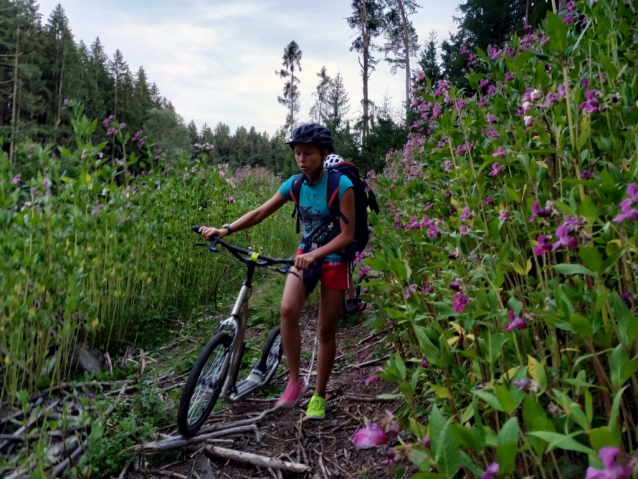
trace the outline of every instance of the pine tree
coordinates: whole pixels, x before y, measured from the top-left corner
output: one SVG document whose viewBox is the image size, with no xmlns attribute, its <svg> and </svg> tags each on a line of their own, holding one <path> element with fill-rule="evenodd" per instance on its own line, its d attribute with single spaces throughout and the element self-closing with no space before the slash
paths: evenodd
<svg viewBox="0 0 638 479">
<path fill-rule="evenodd" d="M 122 87 L 122 83 L 125 77 L 129 72 L 128 64 L 124 60 L 121 50 L 117 49 L 112 60 L 109 64 L 109 70 L 113 79 L 114 83 L 113 110 L 113 114 L 116 119 L 118 118 L 118 95 Z"/>
<path fill-rule="evenodd" d="M 435 31 L 431 31 L 429 36 L 423 48 L 419 61 L 419 65 L 425 77 L 434 83 L 442 78 L 441 69 L 438 58 L 437 35 Z M 425 80 L 416 83 L 420 85 L 424 84 Z"/>
<path fill-rule="evenodd" d="M 315 103 L 312 107 L 309 113 L 311 120 L 318 123 L 322 121 L 328 92 L 330 85 L 331 79 L 327 74 L 325 65 L 317 74 L 319 81 L 316 87 L 316 92 L 311 95 L 315 98 Z"/>
<path fill-rule="evenodd" d="M 415 13 L 416 9 L 421 7 L 413 0 L 384 0 L 388 9 L 385 13 L 384 32 L 384 36 L 386 41 L 381 50 L 385 53 L 386 60 L 391 66 L 391 73 L 395 74 L 398 68 L 405 69 L 405 80 L 406 122 L 410 105 L 411 77 L 410 60 L 410 56 L 416 56 L 418 49 L 418 36 L 409 16 Z"/>
<path fill-rule="evenodd" d="M 346 91 L 342 76 L 339 72 L 332 81 L 331 80 L 326 99 L 326 111 L 323 120 L 328 128 L 334 133 L 336 133 L 345 126 L 346 116 L 350 110 L 349 99 L 349 95 Z"/>
<path fill-rule="evenodd" d="M 192 144 L 200 143 L 200 138 L 198 130 L 196 125 L 194 121 L 192 119 L 191 121 L 187 127 L 189 131 L 190 135 L 190 139 Z"/>
<path fill-rule="evenodd" d="M 362 133 L 365 138 L 369 130 L 370 116 L 369 112 L 370 106 L 368 82 L 375 66 L 378 62 L 371 54 L 376 47 L 374 41 L 382 32 L 382 28 L 384 23 L 383 14 L 383 10 L 380 0 L 352 0 L 352 16 L 346 19 L 351 29 L 356 31 L 356 36 L 351 46 L 350 51 L 355 51 L 363 56 L 359 60 L 363 83 L 363 93 L 362 106 L 363 112 L 361 121 L 362 127 Z"/>
<path fill-rule="evenodd" d="M 299 80 L 295 75 L 295 67 L 301 72 L 301 67 L 300 63 L 302 56 L 302 52 L 297 44 L 293 39 L 284 49 L 284 53 L 282 59 L 282 64 L 285 68 L 275 72 L 280 78 L 287 80 L 284 85 L 283 92 L 283 97 L 278 97 L 279 103 L 287 107 L 288 111 L 285 124 L 286 128 L 291 132 L 297 122 L 295 114 L 299 112 L 299 97 L 300 95 L 298 86 Z"/>
</svg>

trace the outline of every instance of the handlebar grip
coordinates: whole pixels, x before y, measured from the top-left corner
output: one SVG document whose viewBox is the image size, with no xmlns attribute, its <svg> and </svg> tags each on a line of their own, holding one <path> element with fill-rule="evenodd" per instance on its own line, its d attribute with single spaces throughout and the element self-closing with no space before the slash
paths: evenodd
<svg viewBox="0 0 638 479">
<path fill-rule="evenodd" d="M 196 234 L 200 234 L 200 226 L 193 226 L 192 228 L 193 232 L 198 233 Z"/>
</svg>

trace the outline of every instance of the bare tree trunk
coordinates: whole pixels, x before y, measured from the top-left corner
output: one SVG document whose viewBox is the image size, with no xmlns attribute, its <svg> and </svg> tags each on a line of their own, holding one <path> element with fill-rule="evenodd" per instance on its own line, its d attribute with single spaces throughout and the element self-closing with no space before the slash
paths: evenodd
<svg viewBox="0 0 638 479">
<path fill-rule="evenodd" d="M 18 80 L 19 48 L 20 27 L 18 24 L 16 35 L 16 46 L 14 62 L 14 85 L 12 101 L 12 131 L 9 156 L 9 162 L 14 164 L 15 158 L 16 135 L 17 131 L 17 110 Z"/>
<path fill-rule="evenodd" d="M 63 55 L 61 68 L 58 88 L 57 103 L 56 127 L 57 130 L 61 122 L 62 97 L 63 84 L 65 64 L 66 50 L 66 45 L 63 50 Z"/>
<path fill-rule="evenodd" d="M 369 56 L 370 34 L 368 27 L 366 5 L 365 0 L 361 0 L 361 4 L 360 13 L 362 29 L 363 51 L 363 63 L 362 67 L 363 87 L 363 121 L 362 136 L 366 137 L 368 133 L 369 115 L 369 102 L 368 98 L 369 94 L 368 88 L 369 72 Z"/>
<path fill-rule="evenodd" d="M 406 129 L 408 125 L 408 117 L 410 106 L 410 93 L 411 75 L 410 60 L 409 37 L 408 24 L 402 0 L 396 0 L 401 14 L 403 25 L 403 33 L 405 57 L 405 64 L 406 82 L 405 86 L 406 90 L 406 95 L 405 99 L 406 103 Z"/>
<path fill-rule="evenodd" d="M 526 5 L 525 21 L 525 25 L 529 25 L 530 17 L 530 0 L 527 0 Z"/>
<path fill-rule="evenodd" d="M 294 66 L 292 66 L 291 69 L 291 90 L 290 95 L 291 93 L 290 102 L 290 119 L 291 125 L 290 123 L 291 135 L 294 128 L 295 123 L 294 118 L 294 109 L 295 95 L 294 86 L 295 88 L 294 81 L 295 80 L 294 73 Z"/>
</svg>

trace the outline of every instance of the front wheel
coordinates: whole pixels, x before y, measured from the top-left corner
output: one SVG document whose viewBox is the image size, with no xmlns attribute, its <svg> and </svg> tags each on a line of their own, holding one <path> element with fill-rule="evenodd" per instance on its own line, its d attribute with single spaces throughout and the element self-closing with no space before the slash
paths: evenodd
<svg viewBox="0 0 638 479">
<path fill-rule="evenodd" d="M 195 362 L 184 388 L 178 409 L 177 422 L 178 429 L 181 435 L 188 438 L 193 437 L 205 422 L 214 406 L 221 392 L 226 374 L 227 358 L 232 340 L 231 334 L 225 332 L 219 332 L 206 345 Z"/>
<path fill-rule="evenodd" d="M 283 348 L 280 330 L 280 326 L 277 326 L 270 334 L 264 346 L 261 359 L 258 365 L 258 369 L 264 373 L 263 385 L 269 383 L 276 371 L 280 363 L 283 353 Z"/>
</svg>

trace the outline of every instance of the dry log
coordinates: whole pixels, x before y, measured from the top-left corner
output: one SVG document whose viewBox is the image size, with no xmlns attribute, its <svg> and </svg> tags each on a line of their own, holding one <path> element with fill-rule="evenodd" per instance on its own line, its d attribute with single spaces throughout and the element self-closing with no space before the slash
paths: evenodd
<svg viewBox="0 0 638 479">
<path fill-rule="evenodd" d="M 204 449 L 210 455 L 226 459 L 253 465 L 267 469 L 270 468 L 278 470 L 300 474 L 310 471 L 310 467 L 304 464 L 294 463 L 256 454 L 233 450 L 216 446 L 209 446 Z"/>
<path fill-rule="evenodd" d="M 200 479 L 215 479 L 215 475 L 213 471 L 208 458 L 204 454 L 200 454 L 196 462 L 196 469 Z"/>
</svg>

